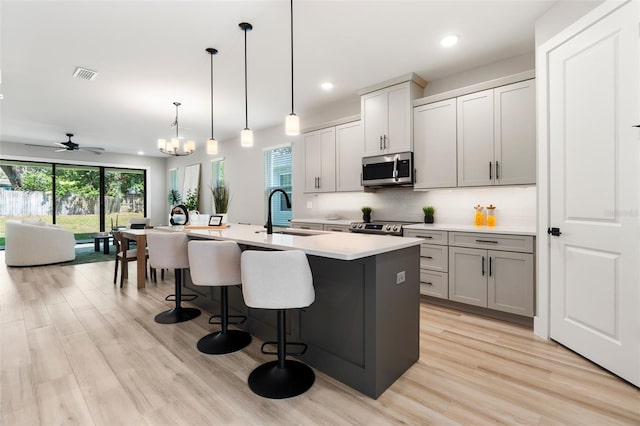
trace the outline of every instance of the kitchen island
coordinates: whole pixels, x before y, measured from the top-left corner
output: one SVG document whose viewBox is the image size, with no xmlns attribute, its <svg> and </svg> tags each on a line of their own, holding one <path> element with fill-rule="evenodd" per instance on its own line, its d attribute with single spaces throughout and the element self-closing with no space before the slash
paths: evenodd
<svg viewBox="0 0 640 426">
<path fill-rule="evenodd" d="M 288 341 L 302 341 L 308 345 L 308 351 L 299 358 L 311 366 L 373 398 L 377 398 L 419 359 L 419 247 L 422 239 L 371 235 L 339 233 L 290 229 L 283 231 L 292 233 L 266 235 L 262 227 L 233 224 L 226 230 L 187 230 L 189 238 L 236 241 L 245 250 L 303 250 L 307 255 L 312 271 L 316 299 L 309 308 L 288 311 Z M 248 321 L 239 327 L 264 340 L 273 340 L 276 335 L 276 316 L 274 311 L 250 309 L 244 305 L 240 287 L 229 288 L 230 314 L 247 315 Z M 219 312 L 219 295 L 210 288 L 193 286 L 188 278 L 185 286 L 201 295 L 194 303 L 214 312 Z"/>
</svg>

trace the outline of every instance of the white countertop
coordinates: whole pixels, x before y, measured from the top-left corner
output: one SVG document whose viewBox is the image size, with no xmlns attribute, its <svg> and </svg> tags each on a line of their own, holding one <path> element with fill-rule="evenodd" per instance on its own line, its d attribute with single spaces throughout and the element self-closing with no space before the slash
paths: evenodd
<svg viewBox="0 0 640 426">
<path fill-rule="evenodd" d="M 445 224 L 435 223 L 433 224 L 423 224 L 405 225 L 403 229 L 426 230 L 451 231 L 466 232 L 492 233 L 499 234 L 523 235 L 536 236 L 536 231 L 535 226 L 495 226 L 491 227 L 485 226 L 477 226 L 470 224 Z"/>
<path fill-rule="evenodd" d="M 253 225 L 229 224 L 230 228 L 219 230 L 195 229 L 187 231 L 189 235 L 219 240 L 231 240 L 243 244 L 280 250 L 300 249 L 307 254 L 312 255 L 343 260 L 353 260 L 379 254 L 419 245 L 424 241 L 419 238 L 412 238 L 349 233 L 318 231 L 285 228 L 294 232 L 312 234 L 308 236 L 290 235 L 275 233 L 267 236 L 264 227 Z M 274 228 L 275 232 L 283 228 Z M 174 226 L 172 230 L 180 230 Z"/>
</svg>

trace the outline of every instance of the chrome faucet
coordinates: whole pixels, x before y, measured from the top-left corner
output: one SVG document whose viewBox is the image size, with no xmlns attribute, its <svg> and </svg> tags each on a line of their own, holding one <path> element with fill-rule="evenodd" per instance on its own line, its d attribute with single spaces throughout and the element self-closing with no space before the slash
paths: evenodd
<svg viewBox="0 0 640 426">
<path fill-rule="evenodd" d="M 281 192 L 285 197 L 287 208 L 291 208 L 291 203 L 289 198 L 286 192 L 282 189 L 279 188 L 272 191 L 269 196 L 268 201 L 268 215 L 267 222 L 264 227 L 267 229 L 266 234 L 273 234 L 272 216 L 271 209 L 271 200 L 273 195 L 277 192 Z"/>
</svg>

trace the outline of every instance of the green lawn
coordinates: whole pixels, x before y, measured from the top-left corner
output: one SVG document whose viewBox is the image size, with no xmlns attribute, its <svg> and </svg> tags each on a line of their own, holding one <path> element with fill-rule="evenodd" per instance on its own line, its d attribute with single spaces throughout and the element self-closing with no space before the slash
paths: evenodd
<svg viewBox="0 0 640 426">
<path fill-rule="evenodd" d="M 99 215 L 57 215 L 57 224 L 73 232 L 76 240 L 85 240 L 91 238 L 91 235 L 99 231 Z M 5 246 L 5 224 L 7 220 L 14 219 L 20 220 L 25 219 L 39 219 L 51 224 L 52 216 L 34 216 L 22 217 L 0 216 L 0 246 Z M 117 218 L 117 222 L 119 226 L 124 226 L 128 224 L 130 218 L 139 217 L 143 217 L 143 213 L 137 213 L 132 212 L 128 213 L 118 213 Z M 111 219 L 113 219 L 114 227 L 116 223 L 116 214 L 107 215 L 105 225 L 107 232 L 111 227 Z"/>
</svg>

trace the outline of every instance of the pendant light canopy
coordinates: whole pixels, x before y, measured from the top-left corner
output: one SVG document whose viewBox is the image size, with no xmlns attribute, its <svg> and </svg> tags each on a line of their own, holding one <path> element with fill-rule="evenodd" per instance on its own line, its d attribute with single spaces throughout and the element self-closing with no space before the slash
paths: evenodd
<svg viewBox="0 0 640 426">
<path fill-rule="evenodd" d="M 291 43 L 291 113 L 286 117 L 285 124 L 285 129 L 286 135 L 294 136 L 300 134 L 300 128 L 299 117 L 295 114 L 294 109 L 294 70 L 293 47 L 293 0 L 290 0 L 290 25 L 291 35 L 290 39 Z"/>
<path fill-rule="evenodd" d="M 175 139 L 174 137 L 168 142 L 164 139 L 158 139 L 158 149 L 165 154 L 175 156 L 184 156 L 192 154 L 195 150 L 195 141 L 188 141 L 184 143 L 182 149 L 180 149 L 179 130 L 178 109 L 181 104 L 180 102 L 172 102 L 176 109 L 176 113 L 175 120 L 170 125 L 176 129 Z"/>
<path fill-rule="evenodd" d="M 241 132 L 241 146 L 246 147 L 253 147 L 253 132 L 249 129 L 248 122 L 248 105 L 247 82 L 247 32 L 252 30 L 253 28 L 250 23 L 243 22 L 238 25 L 244 32 L 244 55 L 245 73 L 244 77 L 245 81 L 245 128 Z"/>
<path fill-rule="evenodd" d="M 214 55 L 218 54 L 218 50 L 214 48 L 207 48 L 206 51 L 210 55 L 211 69 L 211 127 L 211 136 L 207 143 L 207 154 L 212 155 L 218 154 L 218 142 L 214 136 L 214 126 L 213 122 L 214 118 L 214 80 L 213 57 Z"/>
</svg>

